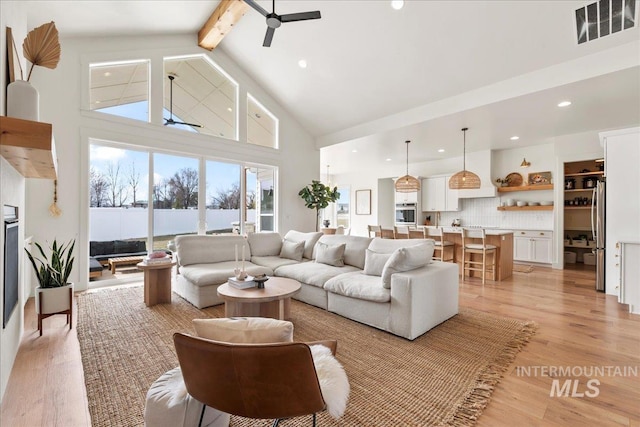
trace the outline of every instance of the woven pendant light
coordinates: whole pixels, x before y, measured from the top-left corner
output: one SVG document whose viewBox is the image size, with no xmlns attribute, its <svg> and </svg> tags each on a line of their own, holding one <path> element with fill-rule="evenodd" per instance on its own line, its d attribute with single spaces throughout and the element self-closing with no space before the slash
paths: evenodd
<svg viewBox="0 0 640 427">
<path fill-rule="evenodd" d="M 480 188 L 481 182 L 480 178 L 472 172 L 466 170 L 466 132 L 469 128 L 462 128 L 463 134 L 463 170 L 457 173 L 450 178 L 449 183 L 449 189 L 476 189 Z"/>
<path fill-rule="evenodd" d="M 405 140 L 407 153 L 406 168 L 406 175 L 401 177 L 396 180 L 395 185 L 395 192 L 408 193 L 420 191 L 421 186 L 420 182 L 417 178 L 413 177 L 408 174 L 408 148 L 411 141 L 407 140 L 406 142 Z"/>
</svg>

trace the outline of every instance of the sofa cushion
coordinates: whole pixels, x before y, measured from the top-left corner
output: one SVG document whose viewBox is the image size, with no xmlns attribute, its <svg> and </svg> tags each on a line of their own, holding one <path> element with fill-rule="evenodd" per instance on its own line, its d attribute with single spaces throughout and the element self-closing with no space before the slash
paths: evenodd
<svg viewBox="0 0 640 427">
<path fill-rule="evenodd" d="M 393 273 L 413 270 L 424 266 L 428 264 L 433 256 L 434 246 L 431 242 L 426 242 L 416 246 L 412 246 L 396 249 L 390 257 L 384 267 L 382 275 L 382 283 L 386 288 L 390 288 L 391 284 L 391 276 Z"/>
<path fill-rule="evenodd" d="M 365 250 L 370 244 L 372 239 L 367 237 L 344 235 L 323 235 L 319 240 L 319 241 L 329 245 L 334 245 L 345 244 L 344 263 L 348 265 L 354 266 L 360 269 L 364 269 L 365 259 Z"/>
<path fill-rule="evenodd" d="M 391 254 L 387 253 L 381 253 L 375 252 L 369 249 L 366 249 L 365 263 L 364 270 L 364 274 L 368 275 L 377 276 L 382 276 L 383 269 Z"/>
<path fill-rule="evenodd" d="M 384 303 L 391 301 L 390 292 L 388 288 L 383 287 L 381 278 L 377 276 L 367 275 L 359 271 L 343 274 L 327 280 L 323 288 L 329 292 L 349 297 L 365 300 Z"/>
<path fill-rule="evenodd" d="M 276 256 L 280 254 L 282 243 L 282 238 L 278 232 L 269 232 L 267 233 L 248 233 L 247 240 L 250 247 L 252 256 Z"/>
<path fill-rule="evenodd" d="M 373 251 L 379 253 L 387 253 L 391 254 L 397 249 L 403 247 L 415 246 L 424 243 L 429 243 L 427 242 L 435 243 L 434 239 L 391 239 L 373 238 L 368 248 Z"/>
<path fill-rule="evenodd" d="M 290 241 L 285 239 L 282 243 L 282 247 L 279 255 L 282 258 L 284 258 L 297 261 L 301 261 L 303 257 L 304 251 L 305 241 L 296 242 Z"/>
<path fill-rule="evenodd" d="M 242 247 L 245 247 L 245 260 L 251 260 L 251 254 L 250 247 L 244 237 L 237 235 L 219 235 L 215 236 L 207 235 L 181 235 L 176 237 L 175 242 L 178 255 L 178 260 L 181 266 L 185 266 L 193 264 L 204 264 L 235 260 L 235 250 L 237 246 L 239 260 L 241 259 Z"/>
<path fill-rule="evenodd" d="M 197 286 L 218 285 L 227 282 L 228 278 L 234 276 L 234 270 L 236 267 L 235 261 L 226 261 L 226 262 L 195 264 L 180 267 L 180 272 L 185 278 Z M 273 275 L 273 271 L 266 267 L 256 265 L 250 262 L 245 262 L 245 270 L 248 275 L 255 276 L 260 274 Z"/>
<path fill-rule="evenodd" d="M 95 256 L 111 254 L 115 254 L 114 245 L 114 241 L 90 241 L 90 256 Z"/>
<path fill-rule="evenodd" d="M 278 267 L 275 272 L 276 276 L 286 277 L 297 280 L 302 283 L 322 288 L 326 281 L 333 277 L 346 272 L 359 271 L 356 267 L 351 266 L 337 267 L 325 264 L 312 262 L 304 262 L 295 264 Z"/>
<path fill-rule="evenodd" d="M 316 247 L 314 251 L 315 255 L 315 262 L 321 263 L 338 267 L 344 266 L 344 258 L 343 260 L 346 244 L 330 245 L 324 243 L 319 241 L 316 245 Z"/>
<path fill-rule="evenodd" d="M 289 230 L 283 239 L 295 242 L 304 241 L 305 243 L 305 248 L 303 256 L 308 259 L 312 259 L 314 246 L 318 240 L 323 234 L 320 232 L 312 232 L 304 233 L 293 230 Z"/>
<path fill-rule="evenodd" d="M 146 243 L 143 241 L 132 241 L 114 240 L 114 253 L 119 254 L 133 253 L 146 251 Z"/>
<path fill-rule="evenodd" d="M 268 318 L 254 317 L 240 318 L 193 319 L 193 325 L 199 337 L 212 340 L 233 343 L 270 343 L 293 342 L 293 331 L 294 327 L 292 323 L 287 321 Z"/>
<path fill-rule="evenodd" d="M 266 267 L 274 271 L 279 267 L 286 265 L 297 264 L 298 262 L 290 259 L 282 258 L 279 256 L 252 256 L 251 261 L 254 264 L 261 266 Z"/>
</svg>

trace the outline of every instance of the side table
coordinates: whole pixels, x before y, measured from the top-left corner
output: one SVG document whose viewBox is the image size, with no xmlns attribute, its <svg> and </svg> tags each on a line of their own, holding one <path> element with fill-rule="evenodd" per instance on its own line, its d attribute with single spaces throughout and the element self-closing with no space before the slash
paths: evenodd
<svg viewBox="0 0 640 427">
<path fill-rule="evenodd" d="M 176 265 L 176 260 L 171 262 L 151 264 L 143 262 L 138 263 L 137 266 L 139 269 L 144 271 L 144 301 L 147 306 L 152 306 L 159 303 L 171 303 L 171 273 L 172 267 Z"/>
</svg>

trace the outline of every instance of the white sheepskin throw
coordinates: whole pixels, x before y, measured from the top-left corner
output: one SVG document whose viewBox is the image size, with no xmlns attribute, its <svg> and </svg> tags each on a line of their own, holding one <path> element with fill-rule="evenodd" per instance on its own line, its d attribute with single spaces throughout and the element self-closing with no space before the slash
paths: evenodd
<svg viewBox="0 0 640 427">
<path fill-rule="evenodd" d="M 321 390 L 328 412 L 333 418 L 338 419 L 344 414 L 348 400 L 350 391 L 350 385 L 346 374 L 341 364 L 335 358 L 332 354 L 330 349 L 322 345 L 312 345 L 310 347 Z"/>
</svg>

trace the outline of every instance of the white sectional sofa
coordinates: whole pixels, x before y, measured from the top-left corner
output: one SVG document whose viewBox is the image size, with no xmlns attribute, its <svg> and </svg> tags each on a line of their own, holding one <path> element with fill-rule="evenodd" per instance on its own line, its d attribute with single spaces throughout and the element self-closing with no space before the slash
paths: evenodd
<svg viewBox="0 0 640 427">
<path fill-rule="evenodd" d="M 433 241 L 429 239 L 396 240 L 290 231 L 283 238 L 277 233 L 252 233 L 246 238 L 239 236 L 177 236 L 176 241 L 178 271 L 174 291 L 199 308 L 223 303 L 217 295 L 217 287 L 225 282 L 232 275 L 235 264 L 235 246 L 245 247 L 245 269 L 249 275 L 264 274 L 292 278 L 302 283 L 301 291 L 293 298 L 411 340 L 458 313 L 458 268 L 456 264 L 431 261 Z"/>
</svg>

